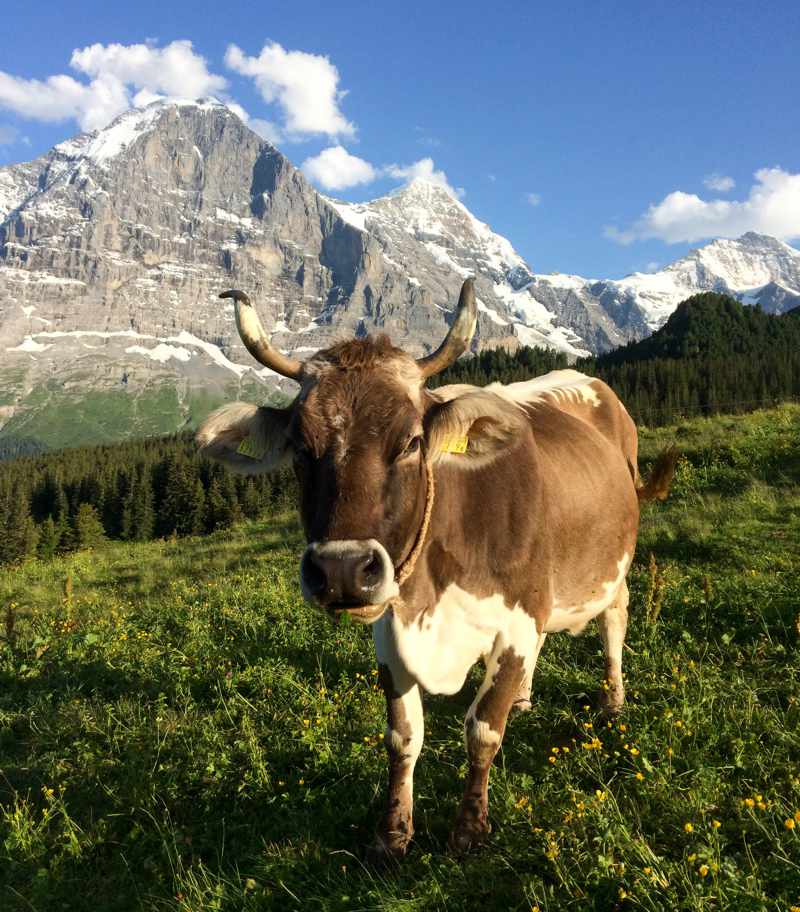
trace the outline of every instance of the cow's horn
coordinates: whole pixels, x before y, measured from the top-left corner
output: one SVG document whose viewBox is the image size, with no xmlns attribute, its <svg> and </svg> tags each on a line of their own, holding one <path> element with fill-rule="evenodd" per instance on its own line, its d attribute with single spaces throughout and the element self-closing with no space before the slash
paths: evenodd
<svg viewBox="0 0 800 912">
<path fill-rule="evenodd" d="M 446 337 L 438 349 L 431 354 L 417 360 L 424 379 L 437 374 L 456 361 L 456 359 L 468 349 L 476 328 L 477 318 L 477 307 L 474 289 L 474 280 L 470 277 L 463 282 L 454 320 Z"/>
<path fill-rule="evenodd" d="M 219 298 L 233 298 L 237 328 L 244 345 L 253 357 L 263 365 L 280 374 L 291 379 L 300 380 L 303 370 L 303 365 L 301 361 L 287 357 L 272 346 L 260 320 L 247 295 L 239 290 L 231 290 L 220 293 Z"/>
</svg>

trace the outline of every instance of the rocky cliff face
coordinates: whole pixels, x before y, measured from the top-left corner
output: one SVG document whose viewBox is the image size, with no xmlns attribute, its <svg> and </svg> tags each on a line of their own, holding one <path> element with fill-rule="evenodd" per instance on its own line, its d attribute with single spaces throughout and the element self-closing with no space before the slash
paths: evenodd
<svg viewBox="0 0 800 912">
<path fill-rule="evenodd" d="M 651 332 L 683 298 L 697 290 L 729 290 L 774 310 L 800 303 L 800 254 L 774 239 L 748 235 L 738 241 L 717 241 L 655 275 L 635 275 L 618 282 L 535 274 L 507 240 L 492 232 L 442 187 L 421 180 L 374 202 L 356 205 L 321 197 L 281 153 L 249 130 L 230 110 L 214 101 L 171 101 L 125 113 L 106 129 L 65 142 L 35 161 L 0 169 L 0 436 L 58 445 L 137 434 L 167 432 L 194 421 L 217 401 L 234 396 L 264 399 L 287 384 L 253 362 L 237 338 L 231 305 L 218 299 L 219 290 L 236 287 L 248 290 L 277 346 L 303 357 L 338 338 L 384 330 L 415 355 L 427 352 L 443 338 L 464 275 L 475 274 L 480 314 L 475 346 L 547 345 L 573 356 L 603 351 Z"/>
<path fill-rule="evenodd" d="M 249 291 L 277 345 L 302 356 L 343 336 L 381 329 L 417 355 L 428 351 L 442 339 L 465 272 L 482 254 L 466 247 L 496 238 L 443 190 L 420 184 L 388 200 L 381 231 L 364 230 L 345 208 L 320 196 L 281 153 L 250 131 L 224 105 L 207 101 L 157 103 L 122 116 L 106 129 L 62 143 L 37 161 L 0 170 L 0 420 L 3 433 L 61 443 L 122 433 L 171 430 L 192 419 L 212 400 L 246 393 L 263 398 L 282 381 L 252 362 L 237 337 L 231 305 L 218 301 L 219 290 L 238 286 Z M 519 294 L 502 276 L 507 261 L 495 256 L 492 274 L 480 277 L 481 315 L 477 344 L 519 344 L 519 340 L 553 344 L 574 355 L 582 351 L 578 337 L 543 310 L 541 325 L 509 310 L 503 297 Z M 477 235 L 459 243 L 454 234 L 434 240 L 415 237 L 396 225 L 421 194 L 448 219 L 480 229 Z M 521 262 L 507 242 L 503 242 L 505 259 Z M 462 260 L 458 269 L 443 251 L 447 248 Z M 64 428 L 67 411 L 82 416 Z M 97 399 L 91 422 L 84 405 Z M 105 412 L 104 396 L 114 403 Z"/>
</svg>

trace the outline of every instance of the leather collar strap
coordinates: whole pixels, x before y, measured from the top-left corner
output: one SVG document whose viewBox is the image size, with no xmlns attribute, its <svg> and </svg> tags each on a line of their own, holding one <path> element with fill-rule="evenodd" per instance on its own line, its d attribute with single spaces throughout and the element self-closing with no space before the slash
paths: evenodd
<svg viewBox="0 0 800 912">
<path fill-rule="evenodd" d="M 425 542 L 429 528 L 433 510 L 435 490 L 433 469 L 431 459 L 425 458 L 426 481 L 427 485 L 425 509 L 421 526 L 415 543 L 407 558 L 395 571 L 395 576 L 398 587 L 402 586 L 412 574 Z"/>
</svg>

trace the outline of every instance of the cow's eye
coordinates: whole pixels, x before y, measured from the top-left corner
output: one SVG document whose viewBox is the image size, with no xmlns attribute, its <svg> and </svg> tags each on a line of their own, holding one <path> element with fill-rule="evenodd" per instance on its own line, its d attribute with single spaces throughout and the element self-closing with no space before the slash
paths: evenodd
<svg viewBox="0 0 800 912">
<path fill-rule="evenodd" d="M 421 436 L 415 436 L 409 440 L 402 452 L 400 453 L 398 458 L 404 458 L 415 454 L 419 451 L 421 444 Z"/>
</svg>

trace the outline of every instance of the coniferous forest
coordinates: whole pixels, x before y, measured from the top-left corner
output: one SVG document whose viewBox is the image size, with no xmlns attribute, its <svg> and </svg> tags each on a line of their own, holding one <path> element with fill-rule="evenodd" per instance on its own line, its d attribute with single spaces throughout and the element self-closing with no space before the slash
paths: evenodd
<svg viewBox="0 0 800 912">
<path fill-rule="evenodd" d="M 295 480 L 290 470 L 245 479 L 199 457 L 190 435 L 175 435 L 116 444 L 26 455 L 0 462 L 0 563 L 11 563 L 35 556 L 46 558 L 58 553 L 97 546 L 105 539 L 136 541 L 204 533 L 232 525 L 243 517 L 256 518 L 295 504 Z M 742 412 L 800 397 L 800 309 L 775 317 L 719 294 L 701 294 L 680 304 L 665 326 L 647 339 L 572 365 L 578 370 L 602 378 L 615 390 L 639 424 L 658 426 L 698 414 Z M 457 382 L 479 385 L 516 382 L 569 366 L 565 355 L 548 350 L 524 348 L 512 354 L 498 348 L 461 361 L 437 377 L 431 386 Z"/>
<path fill-rule="evenodd" d="M 199 456 L 191 435 L 175 435 L 104 446 L 75 448 L 0 462 L 0 565 L 33 556 L 48 558 L 55 554 L 97 546 L 106 538 L 133 541 L 204 533 L 230 526 L 243 518 L 256 518 L 293 504 L 294 479 L 290 472 L 252 477 L 237 476 Z"/>
</svg>

